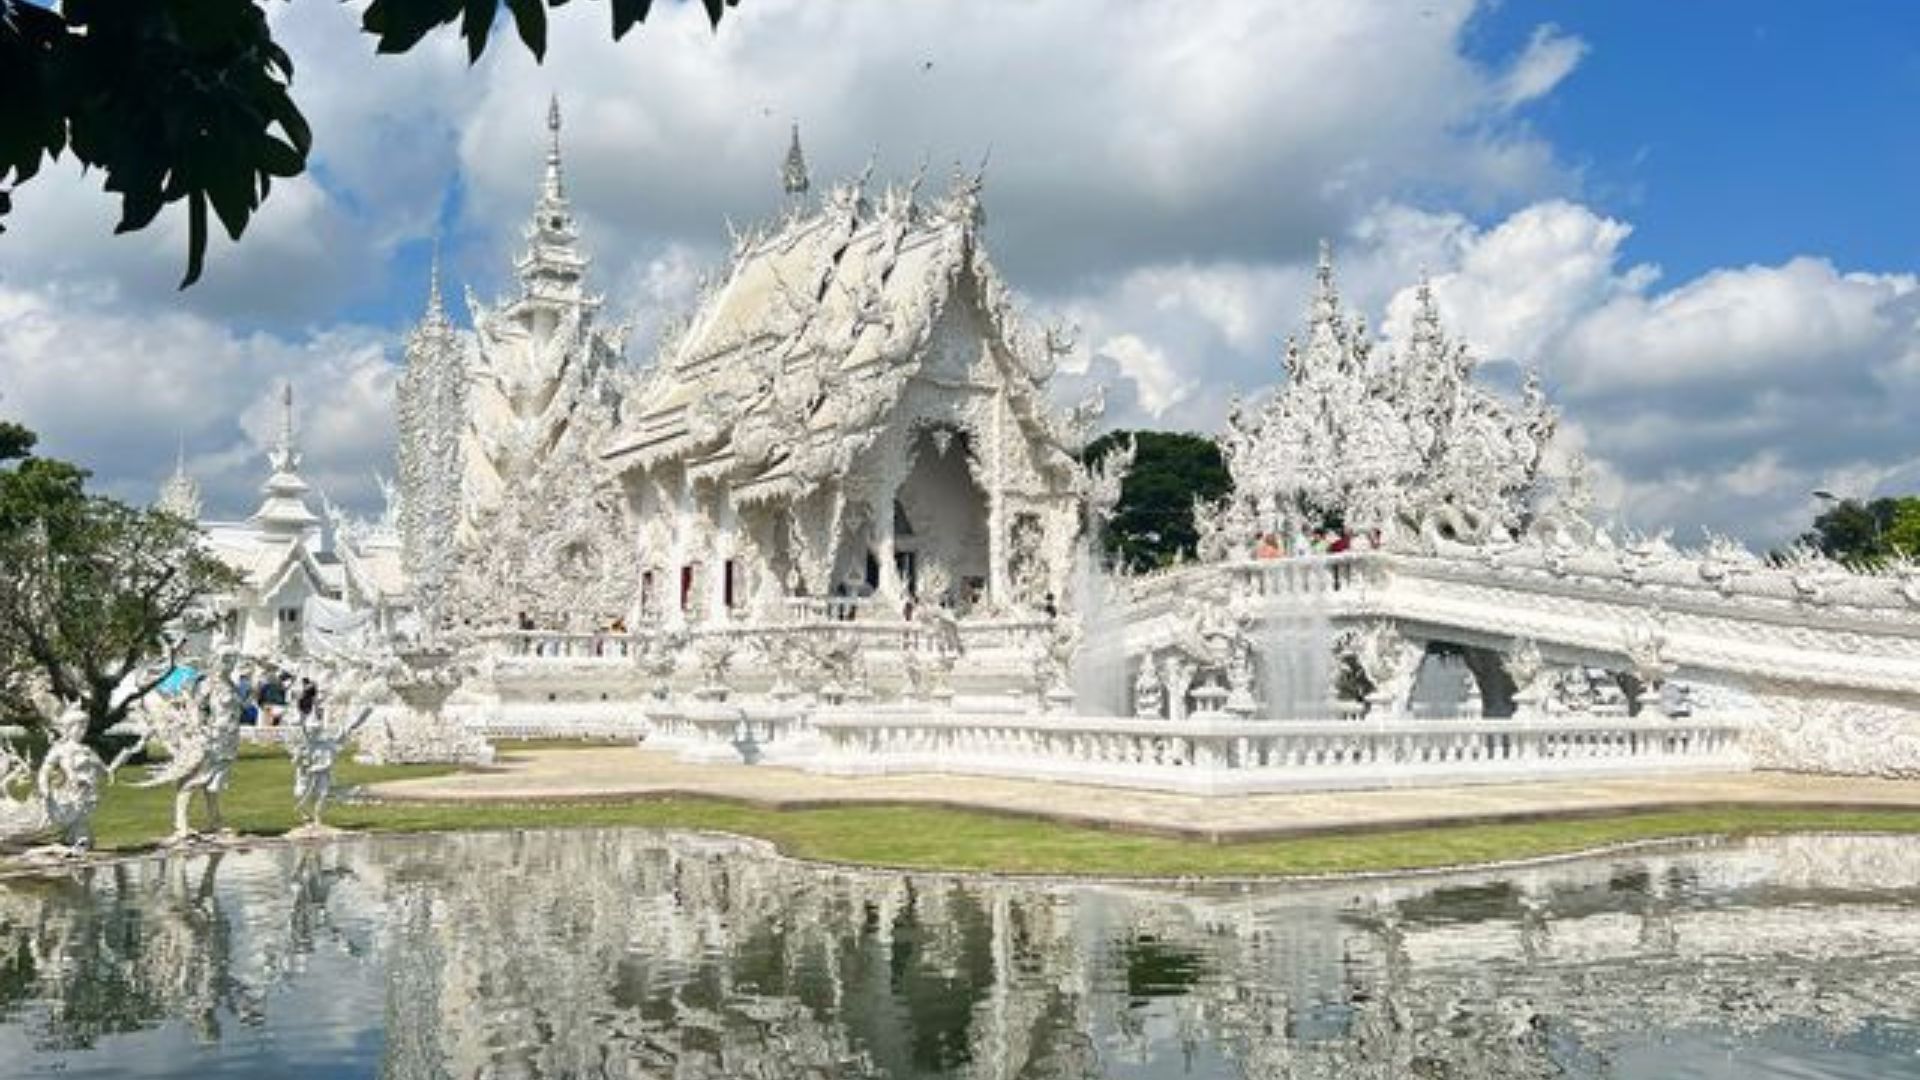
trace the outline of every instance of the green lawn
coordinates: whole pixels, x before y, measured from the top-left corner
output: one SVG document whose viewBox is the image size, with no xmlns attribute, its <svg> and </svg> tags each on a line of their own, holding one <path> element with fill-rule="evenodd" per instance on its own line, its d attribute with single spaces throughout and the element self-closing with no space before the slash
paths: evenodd
<svg viewBox="0 0 1920 1080">
<path fill-rule="evenodd" d="M 1290 875 L 1420 868 L 1539 856 L 1649 839 L 1805 831 L 1890 831 L 1920 833 L 1920 811 L 1750 810 L 1737 809 L 1646 813 L 1607 818 L 1442 827 L 1219 844 L 1162 838 L 982 813 L 912 806 L 849 807 L 780 811 L 715 800 L 675 798 L 612 804 L 526 805 L 335 805 L 328 812 L 328 824 L 370 832 L 616 826 L 718 830 L 760 837 L 799 857 L 895 867 L 1039 873 L 1147 875 Z M 224 804 L 229 824 L 243 833 L 274 835 L 293 826 L 290 764 L 276 751 L 251 747 L 238 764 Z M 150 846 L 169 830 L 171 790 L 136 790 L 124 782 L 109 789 L 95 824 L 102 849 L 137 850 Z M 440 767 L 372 767 L 343 763 L 337 773 L 337 787 L 446 772 Z"/>
</svg>

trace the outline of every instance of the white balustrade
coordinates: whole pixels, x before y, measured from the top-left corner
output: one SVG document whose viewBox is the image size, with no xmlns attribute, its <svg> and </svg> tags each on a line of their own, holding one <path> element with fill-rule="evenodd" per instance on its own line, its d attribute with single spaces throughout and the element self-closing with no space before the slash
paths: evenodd
<svg viewBox="0 0 1920 1080">
<path fill-rule="evenodd" d="M 1209 794 L 1510 782 L 1523 780 L 1690 771 L 1732 771 L 1747 767 L 1740 741 L 1741 718 L 1696 716 L 1681 720 L 1623 718 L 1540 721 L 1252 721 L 1201 718 L 1177 721 L 1067 716 L 1023 716 L 831 711 L 813 718 L 821 752 L 805 767 L 827 773 L 862 774 L 924 771 L 1033 778 Z"/>
<path fill-rule="evenodd" d="M 499 630 L 482 635 L 481 640 L 490 653 L 496 656 L 517 659 L 589 660 L 624 661 L 632 657 L 641 637 L 622 631 L 579 632 L 551 630 Z"/>
</svg>

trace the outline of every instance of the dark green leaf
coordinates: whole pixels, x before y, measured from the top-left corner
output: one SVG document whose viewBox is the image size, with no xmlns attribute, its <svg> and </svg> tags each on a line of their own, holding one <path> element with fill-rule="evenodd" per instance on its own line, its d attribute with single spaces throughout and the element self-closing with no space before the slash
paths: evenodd
<svg viewBox="0 0 1920 1080">
<path fill-rule="evenodd" d="M 538 60 L 543 60 L 546 46 L 546 15 L 542 0 L 506 0 L 507 5 L 514 17 L 518 33 L 522 41 Z"/>
<path fill-rule="evenodd" d="M 636 24 L 644 21 L 649 13 L 652 0 L 612 0 L 612 31 L 614 40 L 619 41 Z"/>
<path fill-rule="evenodd" d="M 486 47 L 490 31 L 498 8 L 499 0 L 465 0 L 465 14 L 462 31 L 467 41 L 470 63 L 478 60 Z"/>
<path fill-rule="evenodd" d="M 291 177 L 300 175 L 305 166 L 304 156 L 298 150 L 279 139 L 269 136 L 264 138 L 261 151 L 261 162 L 264 172 L 272 176 Z"/>
<path fill-rule="evenodd" d="M 197 282 L 203 270 L 205 250 L 208 240 L 207 208 L 205 196 L 197 193 L 188 198 L 189 219 L 188 262 L 186 274 L 178 287 L 183 290 Z"/>
</svg>

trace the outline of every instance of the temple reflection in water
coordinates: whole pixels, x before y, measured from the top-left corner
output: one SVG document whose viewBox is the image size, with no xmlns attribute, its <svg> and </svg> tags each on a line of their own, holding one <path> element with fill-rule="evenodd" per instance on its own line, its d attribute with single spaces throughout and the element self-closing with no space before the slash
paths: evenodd
<svg viewBox="0 0 1920 1080">
<path fill-rule="evenodd" d="M 1317 886 L 1163 886 L 983 880 L 813 868 L 774 858 L 749 842 L 621 831 L 396 838 L 128 863 L 83 871 L 71 879 L 0 881 L 0 1060 L 73 1075 L 383 1074 L 394 1077 L 1478 1077 L 1686 1075 L 1691 1063 L 1794 1062 L 1813 1075 L 1890 1075 L 1920 1069 L 1920 841 L 1888 837 L 1773 839 L 1677 854 L 1585 860 L 1525 871 Z"/>
</svg>

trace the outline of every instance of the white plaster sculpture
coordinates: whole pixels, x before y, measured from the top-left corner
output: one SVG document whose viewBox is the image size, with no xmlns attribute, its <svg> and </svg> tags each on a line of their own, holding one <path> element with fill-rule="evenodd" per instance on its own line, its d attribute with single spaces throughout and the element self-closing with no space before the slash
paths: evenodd
<svg viewBox="0 0 1920 1080">
<path fill-rule="evenodd" d="M 232 679 L 239 657 L 233 650 L 217 646 L 211 670 L 198 672 L 190 683 L 169 696 L 154 692 L 141 701 L 129 719 L 109 730 L 110 734 L 135 735 L 135 742 L 115 757 L 114 769 L 157 741 L 169 751 L 168 760 L 149 768 L 147 779 L 134 786 L 146 788 L 171 784 L 175 787 L 172 844 L 226 833 L 219 801 L 230 781 L 232 767 L 238 755 L 241 708 Z M 195 793 L 201 796 L 206 813 L 207 830 L 197 831 L 190 826 L 190 808 Z"/>
<path fill-rule="evenodd" d="M 333 788 L 333 770 L 341 752 L 357 730 L 369 720 L 375 708 L 370 705 L 363 707 L 351 721 L 337 729 L 329 729 L 325 718 L 302 716 L 291 730 L 287 745 L 294 769 L 293 789 L 295 810 L 304 820 L 297 833 L 312 834 L 327 831 L 323 822 L 324 808 Z M 342 701 L 338 707 L 344 709 L 346 704 Z"/>
<path fill-rule="evenodd" d="M 444 709 L 448 700 L 469 675 L 471 662 L 461 650 L 449 644 L 402 646 L 377 672 L 397 700 L 401 708 L 382 712 L 379 723 L 369 726 L 359 741 L 359 758 L 372 764 L 488 764 L 494 759 L 494 749 L 486 740 Z"/>
<path fill-rule="evenodd" d="M 1148 657 L 1140 663 L 1133 686 L 1134 717 L 1141 719 L 1160 719 L 1164 715 L 1165 703 L 1164 689 L 1152 659 Z"/>
<path fill-rule="evenodd" d="M 1678 668 L 1668 655 L 1668 638 L 1658 623 L 1659 612 L 1656 608 L 1651 614 L 1643 617 L 1628 626 L 1625 633 L 1625 650 L 1631 671 L 1641 686 L 1636 702 L 1642 715 L 1657 717 L 1665 715 L 1661 693 L 1667 681 Z"/>
<path fill-rule="evenodd" d="M 41 838 L 52 838 L 52 844 L 27 850 L 23 858 L 66 857 L 85 853 L 93 846 L 92 819 L 100 800 L 102 787 L 111 779 L 111 768 L 84 742 L 88 716 L 76 703 L 62 707 L 48 696 L 35 703 L 50 723 L 56 737 L 32 778 L 32 787 L 23 797 L 20 792 L 26 781 L 25 760 L 6 746 L 0 754 L 0 847 L 21 847 Z M 23 730 L 9 727 L 5 738 L 22 737 Z"/>
<path fill-rule="evenodd" d="M 1503 665 L 1515 688 L 1513 696 L 1516 719 L 1534 719 L 1540 716 L 1550 692 L 1550 675 L 1537 644 L 1530 638 L 1521 638 L 1502 658 Z"/>
<path fill-rule="evenodd" d="M 1375 620 L 1347 633 L 1341 640 L 1345 653 L 1353 659 L 1370 685 L 1366 698 L 1368 716 L 1396 717 L 1404 714 L 1424 651 L 1422 643 L 1408 639 L 1392 622 Z"/>
</svg>

